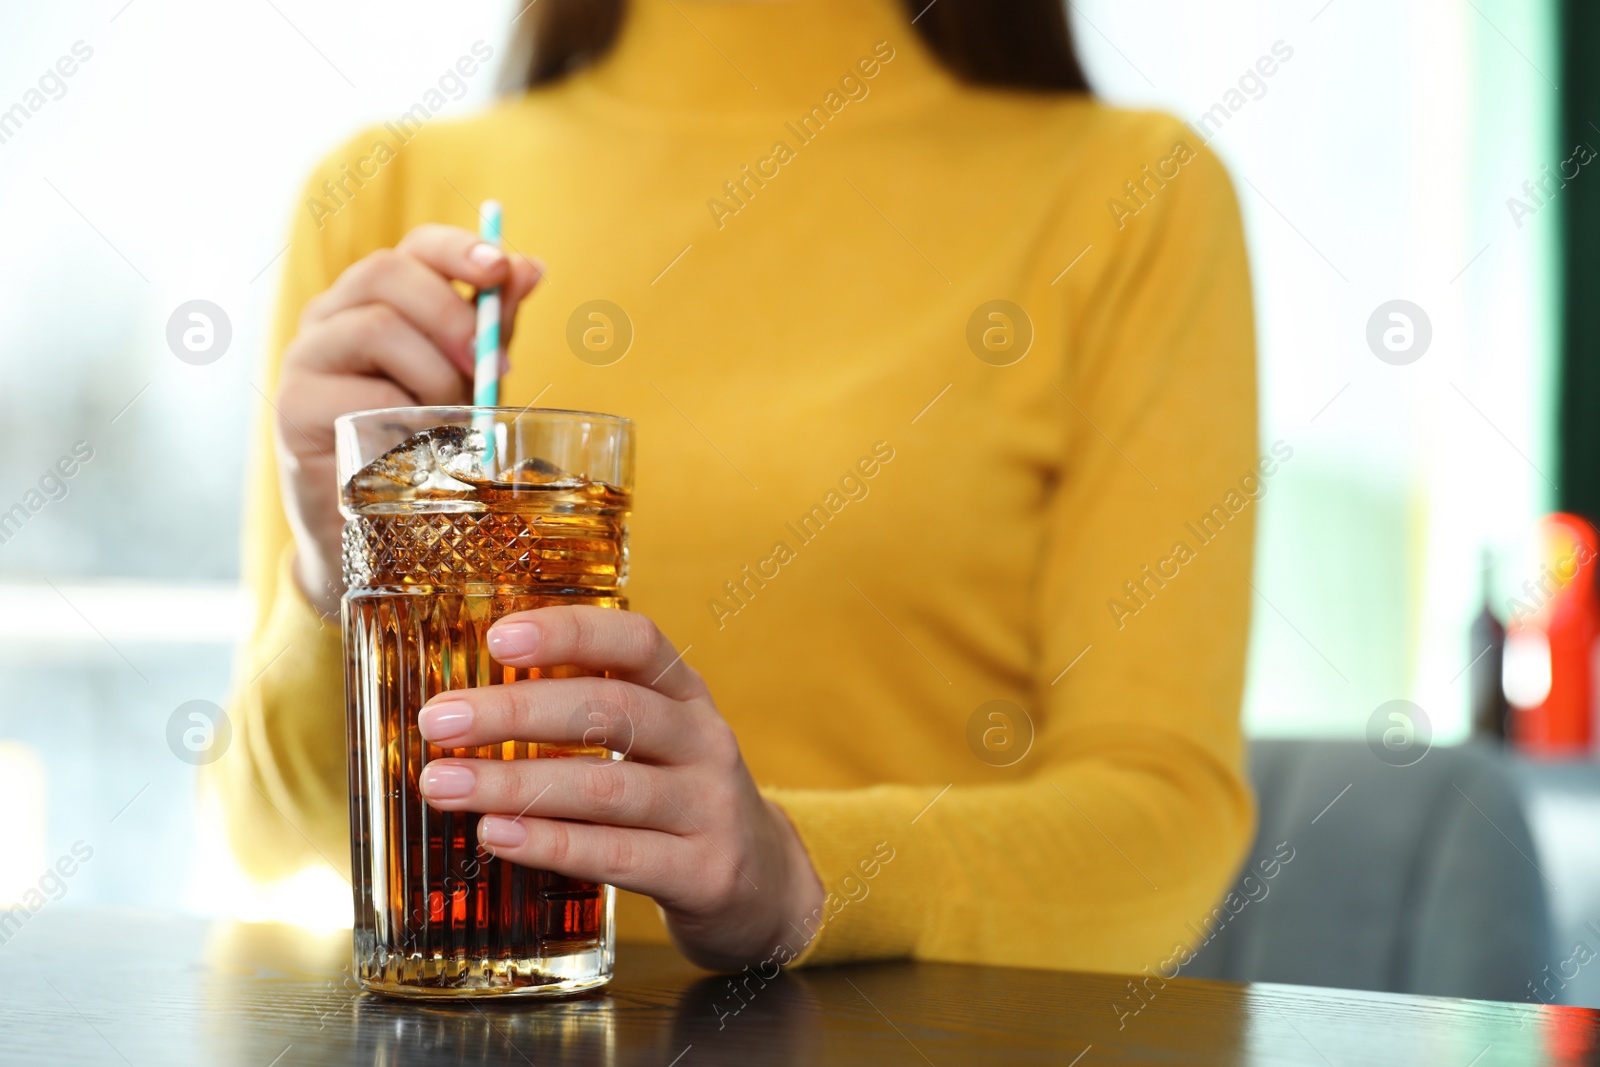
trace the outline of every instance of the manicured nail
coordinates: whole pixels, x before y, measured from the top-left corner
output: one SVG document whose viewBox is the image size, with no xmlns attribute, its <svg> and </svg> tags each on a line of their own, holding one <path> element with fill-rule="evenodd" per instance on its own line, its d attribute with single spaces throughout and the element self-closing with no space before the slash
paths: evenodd
<svg viewBox="0 0 1600 1067">
<path fill-rule="evenodd" d="M 494 267 L 505 260 L 505 254 L 501 249 L 492 244 L 485 242 L 480 242 L 472 247 L 469 253 L 469 258 L 478 265 L 485 268 Z"/>
<path fill-rule="evenodd" d="M 491 628 L 488 638 L 489 649 L 495 659 L 504 662 L 509 658 L 519 658 L 532 656 L 537 650 L 540 644 L 537 626 L 530 623 L 509 623 L 497 625 Z"/>
<path fill-rule="evenodd" d="M 522 823 L 517 819 L 509 817 L 486 816 L 480 821 L 479 832 L 480 841 L 483 845 L 493 848 L 517 848 L 527 841 L 527 832 Z"/>
<path fill-rule="evenodd" d="M 445 742 L 466 735 L 473 725 L 474 711 L 470 704 L 459 700 L 444 700 L 426 705 L 418 714 L 418 730 L 426 740 L 437 743 Z"/>
<path fill-rule="evenodd" d="M 503 376 L 509 373 L 511 369 L 511 365 L 508 354 L 505 350 L 500 350 L 498 357 L 498 370 L 500 375 Z"/>
<path fill-rule="evenodd" d="M 476 776 L 472 770 L 462 765 L 432 763 L 425 768 L 420 778 L 420 790 L 426 798 L 451 800 L 464 798 L 474 790 Z"/>
</svg>

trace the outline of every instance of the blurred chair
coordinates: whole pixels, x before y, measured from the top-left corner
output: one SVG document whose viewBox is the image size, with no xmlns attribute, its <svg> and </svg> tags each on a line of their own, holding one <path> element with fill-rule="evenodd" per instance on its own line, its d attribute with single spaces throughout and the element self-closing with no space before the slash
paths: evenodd
<svg viewBox="0 0 1600 1067">
<path fill-rule="evenodd" d="M 1251 774 L 1260 800 L 1260 827 L 1248 861 L 1230 888 L 1236 895 L 1205 927 L 1213 935 L 1181 973 L 1186 977 L 1289 983 L 1376 991 L 1526 1001 L 1550 959 L 1550 923 L 1545 881 L 1508 760 L 1498 751 L 1474 745 L 1434 748 L 1412 767 L 1393 767 L 1379 760 L 1364 742 L 1271 740 L 1251 744 Z M 1293 849 L 1293 858 L 1268 879 L 1263 873 L 1281 842 Z"/>
</svg>

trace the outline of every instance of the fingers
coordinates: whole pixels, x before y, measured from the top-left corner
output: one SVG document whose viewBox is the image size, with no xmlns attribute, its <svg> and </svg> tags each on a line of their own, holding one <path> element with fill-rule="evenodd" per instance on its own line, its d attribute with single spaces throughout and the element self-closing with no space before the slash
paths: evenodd
<svg viewBox="0 0 1600 1067">
<path fill-rule="evenodd" d="M 351 411 L 417 405 L 416 397 L 388 379 L 356 375 L 340 375 L 308 372 L 284 375 L 274 407 L 281 439 L 292 454 L 315 455 L 332 463 L 335 445 L 333 423 L 336 418 Z M 338 485 L 330 473 L 328 486 Z"/>
<path fill-rule="evenodd" d="M 398 249 L 376 251 L 346 269 L 329 289 L 308 303 L 302 327 L 308 327 L 348 311 L 368 305 L 388 306 L 409 321 L 460 374 L 469 374 L 472 369 L 472 350 L 476 319 L 472 305 L 458 294 L 444 276 L 419 259 Z M 498 276 L 503 277 L 507 269 L 502 255 Z"/>
<path fill-rule="evenodd" d="M 423 224 L 412 229 L 396 247 L 395 251 L 413 257 L 442 277 L 463 281 L 477 289 L 500 286 L 507 280 L 508 258 L 500 248 L 481 240 L 477 234 L 467 229 L 439 224 Z"/>
<path fill-rule="evenodd" d="M 467 229 L 426 223 L 413 229 L 396 247 L 396 251 L 411 256 L 444 278 L 460 280 L 477 289 L 500 287 L 502 300 L 502 344 L 508 344 L 514 330 L 515 317 L 520 304 L 534 289 L 544 274 L 543 266 L 521 255 L 509 255 Z M 469 336 L 464 371 L 470 375 L 472 351 Z"/>
<path fill-rule="evenodd" d="M 558 743 L 601 747 L 657 763 L 672 763 L 689 760 L 697 750 L 695 739 L 696 724 L 690 722 L 686 708 L 649 689 L 615 678 L 558 678 L 448 691 L 433 698 L 419 713 L 418 726 L 425 740 L 448 749 L 470 748 L 510 741 Z"/>
<path fill-rule="evenodd" d="M 510 278 L 504 285 L 502 291 L 502 344 L 508 344 L 513 333 L 516 315 L 522 301 L 531 294 L 544 277 L 544 266 L 521 255 L 511 255 L 510 260 Z"/>
<path fill-rule="evenodd" d="M 350 310 L 376 304 L 393 308 L 419 331 L 458 373 L 471 377 L 473 370 L 476 317 L 472 304 L 450 284 L 455 279 L 478 289 L 497 287 L 502 289 L 502 331 L 504 343 L 509 343 L 518 308 L 543 276 L 543 267 L 522 256 L 510 256 L 463 228 L 429 224 L 414 228 L 394 249 L 378 249 L 346 269 L 329 289 L 309 302 L 302 318 L 302 331 Z M 333 368 L 349 370 L 340 363 Z"/>
<path fill-rule="evenodd" d="M 615 760 L 549 757 L 511 760 L 443 758 L 429 762 L 419 777 L 419 788 L 430 806 L 441 811 L 466 811 L 517 816 L 530 815 L 654 829 L 670 833 L 686 833 L 692 830 L 685 814 L 669 800 L 657 780 L 664 772 L 647 765 Z"/>
<path fill-rule="evenodd" d="M 622 610 L 580 605 L 560 605 L 507 615 L 492 626 L 488 635 L 488 649 L 496 661 L 514 667 L 547 667 L 569 664 L 609 673 L 614 677 L 655 690 L 677 700 L 690 700 L 705 694 L 704 683 L 648 617 Z"/>
<path fill-rule="evenodd" d="M 681 869 L 692 857 L 678 837 L 651 830 L 603 826 L 541 818 L 494 815 L 480 819 L 479 834 L 480 845 L 491 854 L 517 864 L 550 871 L 582 881 L 603 883 L 656 898 L 659 903 L 671 905 L 682 895 L 685 884 L 692 884 L 693 872 Z"/>
<path fill-rule="evenodd" d="M 297 369 L 335 375 L 362 375 L 390 379 L 413 398 L 413 402 L 427 405 L 461 403 L 467 392 L 464 375 L 451 363 L 441 359 L 435 341 L 388 303 L 368 303 L 339 313 L 303 331 L 292 347 Z"/>
</svg>

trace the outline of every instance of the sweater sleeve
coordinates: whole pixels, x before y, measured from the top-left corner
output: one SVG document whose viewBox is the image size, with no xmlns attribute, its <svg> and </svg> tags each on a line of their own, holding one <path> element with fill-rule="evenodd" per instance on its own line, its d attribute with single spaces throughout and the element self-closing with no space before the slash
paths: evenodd
<svg viewBox="0 0 1600 1067">
<path fill-rule="evenodd" d="M 201 782 L 220 807 L 229 842 L 242 868 L 253 877 L 271 881 L 323 863 L 348 878 L 350 861 L 342 652 L 338 618 L 322 618 L 302 594 L 291 572 L 294 546 L 280 498 L 270 398 L 276 393 L 284 351 L 296 334 L 305 303 L 331 285 L 345 267 L 391 241 L 391 188 L 398 184 L 399 162 L 388 163 L 374 179 L 358 182 L 349 171 L 359 161 L 385 157 L 375 150 L 383 135 L 375 129 L 353 136 L 312 171 L 297 200 L 283 266 L 268 350 L 256 382 L 259 398 L 246 481 L 242 578 L 256 605 L 252 634 L 236 658 L 233 687 L 227 710 L 233 734 L 228 750 L 206 769 Z"/>
<path fill-rule="evenodd" d="M 1182 144 L 1180 170 L 1134 211 L 1110 212 L 1081 272 L 1066 296 L 1071 346 L 1054 383 L 1066 432 L 1059 476 L 1046 500 L 1048 534 L 1036 581 L 1036 660 L 1032 704 L 1012 728 L 1019 744 L 1032 737 L 1018 781 L 881 785 L 856 791 L 773 790 L 768 794 L 790 816 L 829 894 L 795 963 L 909 956 L 1128 973 L 1180 958 L 1236 869 L 1253 828 L 1253 800 L 1243 777 L 1239 718 L 1250 606 L 1254 503 L 1277 461 L 1257 456 L 1253 319 L 1248 271 L 1238 207 L 1225 169 L 1174 120 L 1158 119 L 1148 149 L 1166 160 Z"/>
</svg>

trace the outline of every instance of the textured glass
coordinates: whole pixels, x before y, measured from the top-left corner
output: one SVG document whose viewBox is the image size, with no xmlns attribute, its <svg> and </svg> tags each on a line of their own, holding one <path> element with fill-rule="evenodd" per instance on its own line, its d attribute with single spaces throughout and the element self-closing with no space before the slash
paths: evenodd
<svg viewBox="0 0 1600 1067">
<path fill-rule="evenodd" d="M 392 412 L 352 418 L 389 420 L 381 434 L 341 436 L 341 467 L 354 471 L 344 493 L 344 626 L 348 699 L 356 965 L 359 979 L 370 990 L 417 996 L 564 993 L 589 988 L 609 979 L 613 956 L 612 888 L 493 859 L 477 847 L 478 814 L 433 811 L 419 794 L 418 777 L 428 761 L 446 756 L 492 759 L 610 757 L 604 748 L 519 741 L 472 749 L 444 750 L 421 739 L 416 713 L 429 698 L 449 690 L 584 673 L 576 668 L 512 669 L 492 660 L 485 641 L 491 623 L 508 614 L 554 604 L 587 604 L 622 609 L 631 457 L 630 443 L 601 440 L 629 433 L 624 420 L 589 421 L 562 413 L 497 413 L 513 425 L 491 451 L 456 419 L 452 448 L 464 440 L 478 451 L 427 450 L 428 427 L 397 444 L 392 439 L 442 416 L 438 410 L 411 414 L 396 428 Z M 517 441 L 544 441 L 567 465 L 519 454 Z M 518 437 L 514 425 L 544 418 L 556 426 Z M 603 453 L 598 468 L 580 459 L 592 442 Z M 431 465 L 442 454 L 454 465 L 447 477 Z M 577 435 L 576 447 L 554 439 Z"/>
</svg>

